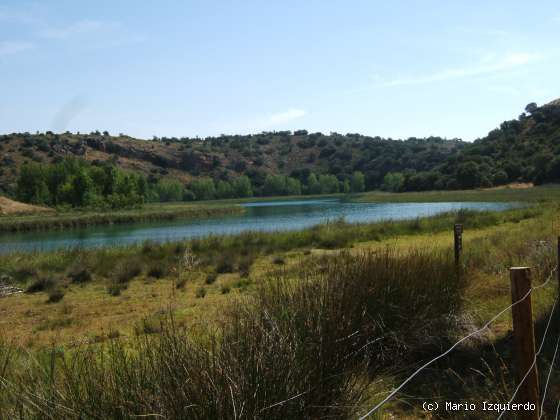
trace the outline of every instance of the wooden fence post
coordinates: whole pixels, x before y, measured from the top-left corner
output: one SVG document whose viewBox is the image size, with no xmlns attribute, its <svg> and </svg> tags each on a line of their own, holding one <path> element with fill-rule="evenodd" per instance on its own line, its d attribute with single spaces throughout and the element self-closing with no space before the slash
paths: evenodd
<svg viewBox="0 0 560 420">
<path fill-rule="evenodd" d="M 535 342 L 532 310 L 531 293 L 526 298 L 512 307 L 514 350 L 518 372 L 518 382 L 521 382 L 529 370 L 532 370 L 525 379 L 516 398 L 518 403 L 532 403 L 535 407 L 535 411 L 520 411 L 520 418 L 528 420 L 537 420 L 539 417 L 539 390 L 537 368 L 535 361 Z M 516 302 L 523 298 L 531 289 L 531 275 L 530 268 L 526 267 L 511 267 L 510 272 L 512 303 Z"/>
<path fill-rule="evenodd" d="M 557 246 L 557 263 L 556 267 L 558 284 L 558 288 L 557 290 L 560 295 L 560 236 L 558 237 Z"/>
<path fill-rule="evenodd" d="M 454 227 L 454 247 L 455 261 L 455 265 L 457 266 L 459 265 L 462 252 L 462 241 L 463 225 L 461 224 L 455 224 Z"/>
</svg>

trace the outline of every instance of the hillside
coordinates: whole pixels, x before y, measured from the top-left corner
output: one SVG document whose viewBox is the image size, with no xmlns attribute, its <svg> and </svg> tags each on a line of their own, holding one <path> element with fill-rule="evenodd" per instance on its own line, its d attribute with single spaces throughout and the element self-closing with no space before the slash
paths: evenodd
<svg viewBox="0 0 560 420">
<path fill-rule="evenodd" d="M 500 127 L 490 132 L 487 136 L 468 145 L 458 152 L 456 156 L 452 156 L 442 165 L 436 168 L 437 172 L 448 179 L 451 183 L 448 187 L 470 188 L 477 187 L 485 187 L 515 182 L 531 182 L 538 184 L 560 180 L 560 99 L 551 102 L 541 107 L 531 104 L 526 107 L 526 113 L 521 114 L 518 119 L 503 122 Z"/>
<path fill-rule="evenodd" d="M 294 133 L 279 132 L 242 136 L 225 136 L 202 139 L 177 138 L 165 138 L 150 140 L 142 140 L 124 136 L 111 136 L 98 133 L 84 134 L 55 134 L 48 132 L 44 134 L 13 134 L 0 136 L 1 167 L 0 172 L 0 190 L 13 195 L 19 170 L 25 162 L 54 163 L 65 157 L 76 157 L 93 162 L 111 161 L 122 169 L 138 171 L 153 181 L 162 178 L 173 178 L 185 183 L 196 177 L 207 177 L 227 180 L 243 174 L 247 175 L 255 186 L 262 186 L 267 174 L 289 175 L 304 180 L 310 171 L 320 174 L 333 174 L 344 180 L 355 171 L 362 171 L 366 176 L 366 187 L 370 189 L 380 186 L 386 171 L 425 171 L 457 153 L 466 144 L 457 140 L 447 141 L 441 138 L 413 139 L 402 141 L 367 137 L 355 134 L 341 135 L 334 133 L 327 135 L 319 133 L 309 134 L 303 130 Z"/>
<path fill-rule="evenodd" d="M 123 169 L 143 174 L 151 184 L 161 179 L 175 179 L 186 185 L 193 179 L 207 177 L 217 180 L 229 180 L 241 175 L 248 175 L 257 194 L 262 187 L 267 175 L 287 175 L 305 182 L 310 173 L 335 175 L 341 182 L 348 179 L 355 170 L 365 174 L 365 189 L 370 190 L 380 188 L 395 191 L 489 187 L 515 182 L 531 182 L 540 183 L 560 180 L 560 99 L 539 108 L 531 103 L 518 119 L 504 122 L 487 136 L 472 143 L 436 138 L 397 140 L 363 136 L 358 134 L 312 133 L 302 130 L 291 132 L 265 132 L 260 134 L 211 137 L 205 139 L 193 138 L 155 138 L 151 140 L 136 139 L 124 135 L 112 136 L 107 133 L 94 132 L 89 134 L 17 133 L 0 136 L 0 192 L 13 196 L 22 165 L 29 162 L 51 164 L 68 157 L 76 157 L 93 163 L 110 162 Z"/>
</svg>

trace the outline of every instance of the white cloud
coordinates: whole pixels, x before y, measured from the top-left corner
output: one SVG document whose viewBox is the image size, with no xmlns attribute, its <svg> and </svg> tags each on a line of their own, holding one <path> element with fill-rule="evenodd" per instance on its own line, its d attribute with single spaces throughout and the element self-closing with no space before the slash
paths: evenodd
<svg viewBox="0 0 560 420">
<path fill-rule="evenodd" d="M 390 87 L 414 85 L 426 84 L 456 79 L 472 77 L 503 72 L 527 65 L 539 60 L 543 57 L 539 54 L 527 53 L 511 53 L 497 58 L 494 56 L 487 57 L 476 65 L 459 68 L 455 68 L 447 69 L 426 75 L 400 78 L 382 81 L 374 85 L 374 87 Z"/>
<path fill-rule="evenodd" d="M 288 111 L 272 114 L 264 118 L 261 123 L 264 126 L 274 126 L 284 124 L 300 118 L 306 115 L 306 111 L 301 109 L 289 109 Z"/>
<path fill-rule="evenodd" d="M 34 44 L 28 42 L 6 41 L 0 41 L 0 56 L 4 56 L 19 53 L 24 51 L 29 50 L 34 48 Z"/>
</svg>

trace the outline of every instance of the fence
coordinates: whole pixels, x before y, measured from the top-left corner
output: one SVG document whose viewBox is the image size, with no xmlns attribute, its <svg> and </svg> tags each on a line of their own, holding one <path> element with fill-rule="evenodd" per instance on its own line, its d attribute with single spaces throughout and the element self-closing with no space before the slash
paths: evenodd
<svg viewBox="0 0 560 420">
<path fill-rule="evenodd" d="M 510 276 L 512 303 L 494 316 L 480 328 L 463 337 L 457 341 L 445 351 L 424 364 L 416 370 L 388 394 L 385 398 L 366 413 L 358 419 L 366 419 L 395 397 L 404 387 L 424 370 L 449 354 L 461 344 L 483 332 L 505 313 L 511 310 L 513 323 L 513 350 L 518 368 L 518 384 L 506 406 L 500 413 L 496 420 L 500 419 L 506 414 L 507 406 L 517 399 L 519 402 L 531 404 L 532 409 L 519 412 L 522 419 L 533 420 L 541 419 L 543 415 L 543 409 L 550 383 L 551 376 L 560 347 L 560 333 L 556 340 L 555 349 L 542 394 L 539 390 L 537 367 L 537 359 L 544 347 L 548 332 L 560 299 L 560 237 L 558 237 L 557 248 L 557 263 L 543 283 L 536 286 L 531 286 L 531 269 L 527 267 L 510 267 Z M 531 297 L 534 291 L 543 288 L 552 283 L 555 278 L 558 283 L 558 292 L 550 313 L 542 339 L 537 351 L 535 351 L 535 340 L 533 324 L 532 303 Z M 462 242 L 463 225 L 454 225 L 454 240 L 455 262 L 459 266 L 463 249 Z M 559 420 L 560 410 L 560 401 L 558 401 L 555 418 Z"/>
</svg>

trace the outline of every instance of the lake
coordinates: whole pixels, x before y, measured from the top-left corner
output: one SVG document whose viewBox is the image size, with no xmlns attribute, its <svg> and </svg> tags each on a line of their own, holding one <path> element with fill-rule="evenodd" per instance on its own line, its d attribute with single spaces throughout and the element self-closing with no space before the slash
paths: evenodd
<svg viewBox="0 0 560 420">
<path fill-rule="evenodd" d="M 0 253 L 8 253 L 16 251 L 46 251 L 71 247 L 80 247 L 85 248 L 134 244 L 149 240 L 159 242 L 183 240 L 213 234 L 233 234 L 251 230 L 258 231 L 275 231 L 298 230 L 331 220 L 342 218 L 349 223 L 389 220 L 399 220 L 430 216 L 445 212 L 463 209 L 478 210 L 503 210 L 517 206 L 509 203 L 473 202 L 403 203 L 362 203 L 348 202 L 332 199 L 309 199 L 278 201 L 265 201 L 242 204 L 246 210 L 244 214 L 195 219 L 116 225 L 105 225 L 56 231 L 13 233 L 0 235 Z"/>
</svg>

